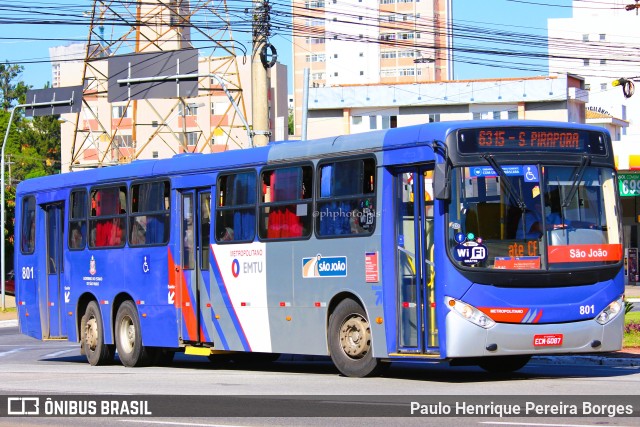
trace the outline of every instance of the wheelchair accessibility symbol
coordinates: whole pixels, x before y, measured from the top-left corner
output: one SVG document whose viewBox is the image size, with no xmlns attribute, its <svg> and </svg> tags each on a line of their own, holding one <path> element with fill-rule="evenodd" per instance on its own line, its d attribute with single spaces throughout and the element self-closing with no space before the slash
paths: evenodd
<svg viewBox="0 0 640 427">
<path fill-rule="evenodd" d="M 524 168 L 523 172 L 524 178 L 524 182 L 539 182 L 539 178 L 537 166 L 533 165 L 525 165 Z"/>
<path fill-rule="evenodd" d="M 145 274 L 149 273 L 150 269 L 149 263 L 147 259 L 147 256 L 144 256 L 144 258 L 142 266 L 142 270 Z"/>
</svg>

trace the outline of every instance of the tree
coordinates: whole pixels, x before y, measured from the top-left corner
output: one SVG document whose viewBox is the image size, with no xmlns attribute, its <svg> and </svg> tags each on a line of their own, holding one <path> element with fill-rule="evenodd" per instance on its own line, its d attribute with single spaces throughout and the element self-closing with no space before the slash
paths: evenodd
<svg viewBox="0 0 640 427">
<path fill-rule="evenodd" d="M 15 83 L 14 82 L 23 71 L 23 67 L 19 65 L 15 64 L 12 65 L 7 62 L 4 64 L 0 64 L 0 108 L 4 111 L 9 111 L 15 101 L 22 99 L 26 96 L 26 92 L 28 88 L 22 81 Z"/>
<path fill-rule="evenodd" d="M 293 110 L 290 109 L 289 111 L 288 118 L 288 134 L 290 135 L 294 135 L 295 133 L 295 126 Z"/>
<path fill-rule="evenodd" d="M 18 182 L 31 178 L 59 172 L 60 168 L 60 126 L 57 116 L 34 117 L 33 119 L 25 119 L 23 108 L 15 111 L 5 149 L 5 161 L 8 166 L 5 170 L 5 204 L 6 221 L 4 225 L 4 237 L 6 241 L 6 265 L 13 265 L 14 244 L 15 186 Z M 17 103 L 25 103 L 28 86 L 23 81 L 16 81 L 24 69 L 20 65 L 0 64 L 0 134 L 4 138 L 9 121 L 11 107 Z"/>
</svg>

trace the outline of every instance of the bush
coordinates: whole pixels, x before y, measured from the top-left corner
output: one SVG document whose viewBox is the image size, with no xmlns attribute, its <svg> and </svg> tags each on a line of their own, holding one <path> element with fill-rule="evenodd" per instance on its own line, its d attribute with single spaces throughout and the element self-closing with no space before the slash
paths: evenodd
<svg viewBox="0 0 640 427">
<path fill-rule="evenodd" d="M 625 333 L 640 333 L 640 323 L 638 322 L 630 322 L 626 324 L 625 323 L 624 332 Z"/>
</svg>

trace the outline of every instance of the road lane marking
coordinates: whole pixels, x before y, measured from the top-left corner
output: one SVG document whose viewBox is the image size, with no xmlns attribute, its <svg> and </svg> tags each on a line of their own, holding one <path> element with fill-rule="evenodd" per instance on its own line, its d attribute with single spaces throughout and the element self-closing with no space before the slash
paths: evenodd
<svg viewBox="0 0 640 427">
<path fill-rule="evenodd" d="M 513 426 L 534 426 L 539 427 L 537 426 L 544 427 L 602 427 L 602 425 L 600 424 L 593 425 L 589 424 L 560 424 L 552 423 L 554 424 L 544 423 L 532 423 L 528 422 L 524 423 L 520 422 L 495 422 L 487 421 L 485 422 L 480 422 L 480 424 L 500 425 Z M 619 427 L 626 427 L 624 426 L 616 426 Z"/>
</svg>

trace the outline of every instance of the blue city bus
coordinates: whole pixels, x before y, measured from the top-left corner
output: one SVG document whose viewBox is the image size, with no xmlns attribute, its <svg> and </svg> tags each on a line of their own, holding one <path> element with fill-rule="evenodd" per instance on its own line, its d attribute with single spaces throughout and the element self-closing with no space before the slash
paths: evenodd
<svg viewBox="0 0 640 427">
<path fill-rule="evenodd" d="M 342 375 L 358 377 L 373 375 L 393 361 L 426 362 L 447 361 L 453 365 L 477 365 L 493 373 L 520 370 L 533 355 L 616 351 L 621 348 L 623 279 L 621 218 L 610 134 L 603 128 L 567 123 L 510 120 L 432 123 L 315 140 L 274 143 L 267 146 L 214 154 L 191 154 L 26 180 L 18 185 L 16 199 L 16 292 L 21 333 L 43 340 L 62 339 L 77 342 L 91 365 L 110 363 L 116 354 L 125 367 L 171 362 L 175 352 L 205 355 L 214 360 L 276 359 L 279 354 L 328 355 Z"/>
</svg>

